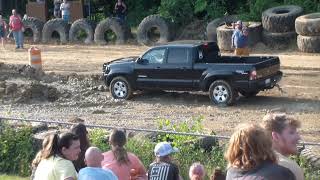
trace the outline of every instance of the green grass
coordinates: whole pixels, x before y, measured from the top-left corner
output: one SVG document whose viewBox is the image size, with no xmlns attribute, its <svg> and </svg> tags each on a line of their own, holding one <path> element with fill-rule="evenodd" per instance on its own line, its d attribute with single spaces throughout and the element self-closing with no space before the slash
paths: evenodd
<svg viewBox="0 0 320 180">
<path fill-rule="evenodd" d="M 9 175 L 1 174 L 0 176 L 0 180 L 27 180 L 30 178 L 28 177 L 22 177 Z"/>
</svg>

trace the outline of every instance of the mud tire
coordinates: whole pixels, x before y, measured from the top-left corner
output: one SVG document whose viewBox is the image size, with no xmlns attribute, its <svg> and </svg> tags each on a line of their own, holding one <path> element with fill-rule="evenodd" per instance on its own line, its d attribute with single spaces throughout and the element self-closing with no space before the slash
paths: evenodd
<svg viewBox="0 0 320 180">
<path fill-rule="evenodd" d="M 67 43 L 68 35 L 68 27 L 69 27 L 67 22 L 60 18 L 56 18 L 58 19 L 53 19 L 46 22 L 43 28 L 42 35 L 42 39 L 43 43 L 48 43 L 51 39 L 52 34 L 54 31 L 58 32 L 58 33 L 60 37 L 60 42 L 63 44 Z"/>
<path fill-rule="evenodd" d="M 97 25 L 96 29 L 95 27 L 94 39 L 95 43 L 100 44 L 98 45 L 103 45 L 107 44 L 107 40 L 106 42 L 104 38 L 104 33 L 108 30 L 110 30 L 114 32 L 117 38 L 116 40 L 116 44 L 124 44 L 126 39 L 126 32 L 121 23 L 115 18 L 108 18 L 103 20 Z"/>
<path fill-rule="evenodd" d="M 33 42 L 35 43 L 39 43 L 41 40 L 42 31 L 44 26 L 44 21 L 43 23 L 40 19 L 32 17 L 28 17 L 27 19 L 23 19 L 23 23 L 25 28 L 26 29 L 30 28 L 33 34 Z"/>
<path fill-rule="evenodd" d="M 111 94 L 114 99 L 127 99 L 125 100 L 132 98 L 133 92 L 133 91 L 132 87 L 127 79 L 128 78 L 126 78 L 122 76 L 118 76 L 118 77 L 113 78 L 110 84 L 110 85 L 109 89 Z M 117 87 L 119 88 L 119 87 L 123 88 L 122 91 L 123 89 L 125 93 L 122 97 L 119 93 L 119 91 L 116 91 Z"/>
<path fill-rule="evenodd" d="M 262 26 L 261 22 L 251 22 L 249 26 L 248 27 L 249 34 L 248 37 L 248 46 L 252 47 L 258 43 L 259 42 L 261 42 L 262 32 Z"/>
<path fill-rule="evenodd" d="M 211 102 L 219 106 L 229 106 L 234 104 L 235 100 L 236 94 L 234 90 L 228 82 L 224 80 L 215 80 L 210 86 L 209 91 L 209 95 Z M 219 89 L 226 93 L 224 97 L 225 97 L 225 101 L 223 97 L 220 102 L 216 99 L 219 97 L 215 96 L 215 90 L 217 90 Z"/>
<path fill-rule="evenodd" d="M 70 42 L 75 42 L 79 41 L 77 37 L 76 38 L 77 33 L 81 30 L 84 30 L 86 32 L 87 36 L 84 41 L 85 44 L 91 44 L 93 41 L 94 33 L 94 29 L 93 22 L 90 21 L 86 19 L 80 19 L 78 20 L 77 20 L 72 24 L 70 29 L 69 32 L 69 38 Z"/>
<path fill-rule="evenodd" d="M 217 18 L 213 20 L 207 25 L 206 29 L 207 37 L 208 41 L 213 41 L 217 42 L 217 28 L 225 24 L 231 24 L 232 22 L 236 22 L 238 19 L 239 18 L 235 15 L 229 15 L 231 16 L 226 16 L 221 18 Z"/>
<path fill-rule="evenodd" d="M 272 33 L 264 30 L 262 33 L 262 40 L 264 44 L 271 48 L 279 49 L 283 49 L 287 48 L 290 44 L 296 40 L 296 32 L 292 31 L 294 32 L 278 33 Z"/>
<path fill-rule="evenodd" d="M 224 25 L 217 28 L 217 43 L 219 47 L 220 50 L 231 51 L 233 50 L 232 45 L 232 35 L 234 30 L 231 26 L 231 28 L 225 25 Z"/>
<path fill-rule="evenodd" d="M 314 53 L 320 53 L 320 36 L 306 36 L 298 35 L 297 40 L 297 45 L 299 50 L 303 52 Z"/>
<path fill-rule="evenodd" d="M 295 22 L 295 28 L 296 32 L 300 35 L 307 36 L 320 36 L 320 13 L 311 13 L 313 14 L 309 14 L 298 17 Z"/>
<path fill-rule="evenodd" d="M 276 33 L 291 32 L 295 30 L 295 19 L 302 14 L 303 10 L 300 6 L 290 5 L 286 5 L 282 6 L 275 7 L 268 9 L 262 13 L 262 24 L 264 29 L 269 32 Z"/>
<path fill-rule="evenodd" d="M 137 37 L 138 43 L 142 44 L 143 45 L 151 45 L 162 44 L 168 42 L 170 39 L 171 41 L 170 27 L 169 23 L 163 18 L 161 16 L 157 15 L 149 15 L 142 20 L 138 27 L 137 33 Z M 160 37 L 158 41 L 156 42 L 151 41 L 150 38 L 149 36 L 148 38 L 148 31 L 154 27 L 158 28 L 160 33 Z"/>
</svg>

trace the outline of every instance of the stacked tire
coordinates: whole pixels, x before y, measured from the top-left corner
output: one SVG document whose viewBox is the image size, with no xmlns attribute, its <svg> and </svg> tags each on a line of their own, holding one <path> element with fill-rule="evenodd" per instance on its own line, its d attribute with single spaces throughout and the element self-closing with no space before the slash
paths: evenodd
<svg viewBox="0 0 320 180">
<path fill-rule="evenodd" d="M 320 53 L 320 13 L 311 13 L 313 14 L 309 14 L 298 17 L 295 22 L 295 29 L 298 34 L 299 34 L 297 38 L 297 45 L 299 50 L 303 52 L 314 53 Z"/>
<path fill-rule="evenodd" d="M 85 44 L 90 44 L 93 42 L 94 32 L 94 23 L 86 19 L 79 19 L 72 23 L 72 24 L 69 31 L 69 41 L 72 42 L 76 42 L 80 41 L 79 36 L 78 38 L 78 34 L 81 30 L 82 31 L 86 33 L 86 38 L 83 40 Z"/>
<path fill-rule="evenodd" d="M 296 38 L 295 25 L 295 19 L 301 15 L 303 11 L 301 7 L 293 5 L 284 5 L 286 6 L 281 6 L 275 7 L 268 9 L 262 13 L 262 24 L 263 28 L 262 37 L 263 42 L 268 46 L 273 48 L 284 49 L 288 47 Z"/>
<path fill-rule="evenodd" d="M 206 30 L 207 38 L 209 41 L 213 41 L 217 42 L 217 28 L 225 24 L 230 24 L 230 26 L 232 22 L 236 22 L 238 19 L 239 18 L 235 15 L 229 15 L 231 16 L 226 16 L 221 18 L 217 18 L 213 20 L 207 25 Z"/>
<path fill-rule="evenodd" d="M 40 19 L 32 17 L 28 17 L 25 19 L 23 19 L 23 22 L 25 29 L 31 29 L 33 36 L 33 42 L 35 43 L 39 43 L 41 41 L 41 37 L 44 24 L 45 23 L 40 20 Z"/>
<path fill-rule="evenodd" d="M 52 41 L 52 36 L 53 32 L 57 32 L 59 34 L 60 40 L 61 43 L 64 44 L 68 42 L 69 26 L 67 22 L 60 18 L 55 18 L 57 19 L 53 19 L 46 22 L 43 28 L 42 33 L 42 42 L 44 43 L 48 43 L 51 39 Z"/>
</svg>

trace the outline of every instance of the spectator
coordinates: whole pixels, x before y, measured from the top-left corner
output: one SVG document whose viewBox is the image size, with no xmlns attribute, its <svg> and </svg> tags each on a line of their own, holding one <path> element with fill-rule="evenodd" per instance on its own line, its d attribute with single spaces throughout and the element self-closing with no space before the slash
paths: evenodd
<svg viewBox="0 0 320 180">
<path fill-rule="evenodd" d="M 79 155 L 77 160 L 75 161 L 73 161 L 73 163 L 78 173 L 80 169 L 86 167 L 84 160 L 85 153 L 86 151 L 90 146 L 89 140 L 87 134 L 88 136 L 88 133 L 85 125 L 81 123 L 79 123 L 71 127 L 71 132 L 78 136 L 80 141 L 80 147 L 81 151 Z"/>
<path fill-rule="evenodd" d="M 169 180 L 178 180 L 180 179 L 178 166 L 173 163 L 172 162 L 171 154 L 175 152 L 179 152 L 177 148 L 173 148 L 170 143 L 166 142 L 159 142 L 155 147 L 154 151 L 156 158 L 155 162 L 151 163 L 149 168 L 148 175 L 148 179 L 150 180 L 154 179 Z"/>
<path fill-rule="evenodd" d="M 111 146 L 111 150 L 107 152 L 103 153 L 104 157 L 104 159 L 102 162 L 102 167 L 105 169 L 109 169 L 113 171 L 118 178 L 118 179 L 122 180 L 137 179 L 137 178 L 142 179 L 146 179 L 146 172 L 145 168 L 139 158 L 132 153 L 127 152 L 124 146 L 126 143 L 126 135 L 123 131 L 116 129 L 114 129 L 110 135 L 109 140 L 109 142 Z"/>
<path fill-rule="evenodd" d="M 226 176 L 224 172 L 221 172 L 223 171 L 219 168 L 215 168 L 217 169 L 214 169 L 213 173 L 210 178 L 210 180 L 226 180 Z"/>
<path fill-rule="evenodd" d="M 17 13 L 15 9 L 12 10 L 12 16 L 11 14 L 10 19 L 9 26 L 11 31 L 12 31 L 15 41 L 16 45 L 16 49 L 22 48 L 23 50 L 23 34 L 24 28 L 21 17 Z"/>
<path fill-rule="evenodd" d="M 100 150 L 96 147 L 89 147 L 85 153 L 85 160 L 87 165 L 88 166 L 80 170 L 79 175 L 79 180 L 118 180 L 117 176 L 110 170 L 108 169 L 102 169 L 101 167 L 101 163 L 103 159 L 103 156 Z"/>
<path fill-rule="evenodd" d="M 247 45 L 248 47 L 248 32 L 247 28 L 243 26 L 242 21 L 237 21 L 237 23 L 233 24 L 233 26 L 235 29 L 232 36 L 232 48 L 235 48 L 235 55 L 240 56 L 249 56 L 249 51 Z"/>
<path fill-rule="evenodd" d="M 72 163 L 72 161 L 77 159 L 80 152 L 80 143 L 79 138 L 75 135 L 71 133 L 65 133 L 60 135 L 60 137 L 56 134 L 51 138 L 48 144 L 48 148 L 43 151 L 42 154 L 43 157 L 37 167 L 35 173 L 34 180 L 77 180 L 77 173 Z"/>
<path fill-rule="evenodd" d="M 283 166 L 291 170 L 295 176 L 297 180 L 304 180 L 304 176 L 302 170 L 297 163 L 289 158 L 289 156 L 297 154 L 297 144 L 300 139 L 300 136 L 297 131 L 301 124 L 300 121 L 297 120 L 284 114 L 267 114 L 263 119 L 263 125 L 264 127 L 272 138 L 272 146 L 278 158 L 279 165 Z"/>
<path fill-rule="evenodd" d="M 56 18 L 60 18 L 61 16 L 60 5 L 61 7 L 61 0 L 54 0 L 54 17 Z"/>
<path fill-rule="evenodd" d="M 5 48 L 5 39 L 6 35 L 7 25 L 5 21 L 2 17 L 2 15 L 0 15 L 0 38 L 3 49 Z"/>
<path fill-rule="evenodd" d="M 254 179 L 285 180 L 294 180 L 295 178 L 291 171 L 277 164 L 276 156 L 272 149 L 272 142 L 270 137 L 269 137 L 264 129 L 256 125 L 243 125 L 238 127 L 231 137 L 227 151 L 225 155 L 228 162 L 228 167 L 226 180 L 230 180 L 235 179 L 239 180 L 250 179 Z"/>
<path fill-rule="evenodd" d="M 121 0 L 117 0 L 117 4 L 116 2 L 114 9 L 116 16 L 120 21 L 122 24 L 125 20 L 125 16 L 127 8 L 126 4 Z"/>
<path fill-rule="evenodd" d="M 60 8 L 62 15 L 63 20 L 67 22 L 68 24 L 70 21 L 70 4 L 67 0 L 63 0 L 63 2 L 60 7 Z"/>
<path fill-rule="evenodd" d="M 189 176 L 190 180 L 204 180 L 205 176 L 205 170 L 203 165 L 199 163 L 193 163 L 190 168 L 189 172 Z"/>
</svg>

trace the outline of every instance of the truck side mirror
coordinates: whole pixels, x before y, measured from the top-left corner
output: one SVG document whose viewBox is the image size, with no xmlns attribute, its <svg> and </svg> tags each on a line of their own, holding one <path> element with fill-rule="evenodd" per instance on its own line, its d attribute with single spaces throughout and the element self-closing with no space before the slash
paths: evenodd
<svg viewBox="0 0 320 180">
<path fill-rule="evenodd" d="M 137 63 L 140 64 L 147 64 L 150 62 L 146 59 L 144 59 L 140 57 L 140 58 L 137 59 Z"/>
</svg>

